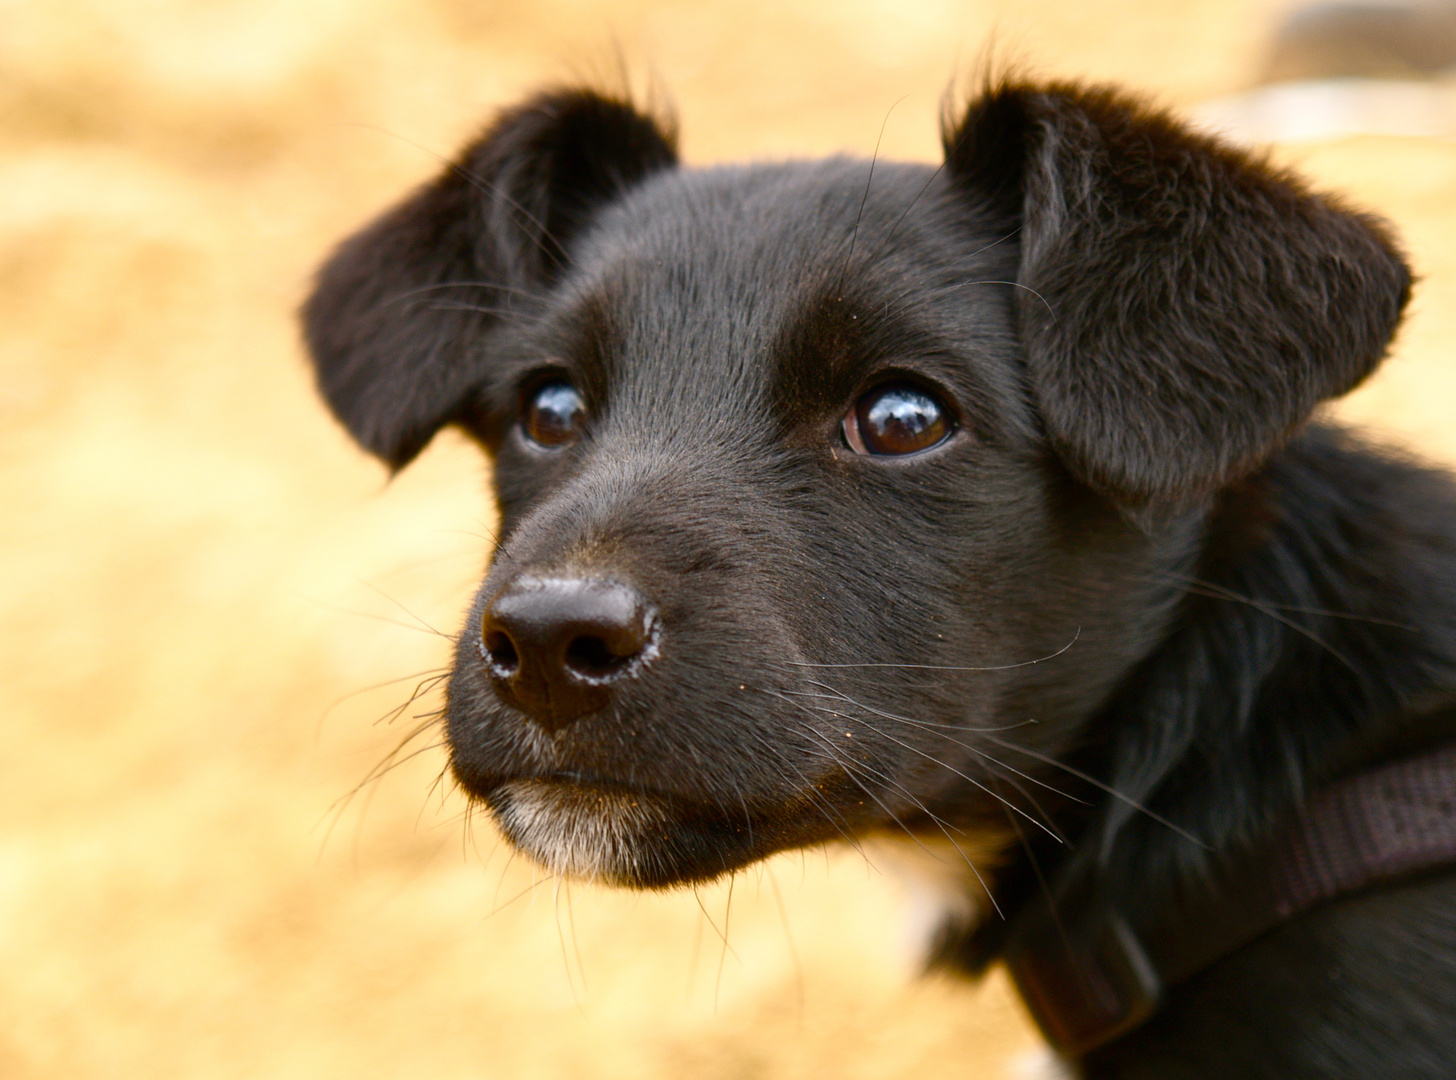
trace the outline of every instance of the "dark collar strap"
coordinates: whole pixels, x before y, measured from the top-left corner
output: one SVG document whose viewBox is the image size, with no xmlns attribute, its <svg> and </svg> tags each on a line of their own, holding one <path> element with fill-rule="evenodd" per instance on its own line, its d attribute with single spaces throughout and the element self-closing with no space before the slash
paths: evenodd
<svg viewBox="0 0 1456 1080">
<path fill-rule="evenodd" d="M 1094 866 L 1029 902 L 1016 918 L 1003 959 L 1045 1036 L 1059 1052 L 1076 1057 L 1138 1026 L 1158 1009 L 1163 992 L 1281 923 L 1321 903 L 1377 883 L 1456 862 L 1456 744 L 1357 774 L 1316 793 L 1290 828 L 1272 842 L 1240 858 L 1226 860 L 1209 881 L 1149 912 L 1115 909 L 1099 893 Z"/>
</svg>

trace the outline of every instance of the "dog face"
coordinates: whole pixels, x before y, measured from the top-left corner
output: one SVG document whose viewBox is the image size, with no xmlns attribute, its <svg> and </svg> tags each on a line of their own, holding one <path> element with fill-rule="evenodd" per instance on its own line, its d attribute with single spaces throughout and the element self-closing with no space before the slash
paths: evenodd
<svg viewBox="0 0 1456 1080">
<path fill-rule="evenodd" d="M 689 171 L 677 168 L 670 133 L 626 106 L 583 91 L 548 94 L 504 115 L 446 174 L 343 245 L 323 271 L 304 315 L 324 394 L 361 443 L 400 468 L 446 423 L 469 430 L 495 459 L 501 540 L 459 639 L 447 710 L 453 772 L 515 844 L 553 870 L 649 888 L 707 879 L 783 848 L 885 832 L 993 848 L 1047 819 L 1038 766 L 1096 738 L 1088 718 L 1158 641 L 1198 560 L 1213 496 L 1274 451 L 1319 400 L 1348 389 L 1377 363 L 1407 295 L 1406 272 L 1378 227 L 1120 97 L 1065 87 L 992 89 L 948 129 L 942 168 L 845 160 Z"/>
<path fill-rule="evenodd" d="M 904 822 L 1006 827 L 1004 821 L 968 822 L 958 792 L 966 783 L 998 784 L 995 768 L 958 743 L 1003 722 L 1008 695 L 1032 699 L 1047 720 L 1033 664 L 1082 639 L 1134 650 L 1147 634 L 1108 635 L 1102 627 L 1156 620 L 1133 531 L 1091 500 L 1067 499 L 1019 383 L 1014 328 L 1015 237 L 960 207 L 929 168 L 882 168 L 861 213 L 869 165 L 835 161 L 824 165 L 666 174 L 647 181 L 603 214 L 537 319 L 520 326 L 469 422 L 496 452 L 502 543 L 466 624 L 450 689 L 450 734 L 456 777 L 488 802 L 509 837 L 552 867 L 643 885 L 713 875 L 774 850 Z M 1085 690 L 1131 659 L 1087 647 L 1060 663 Z M 1093 551 L 1066 540 L 1087 530 L 1078 516 L 1100 517 L 1122 540 Z M 867 248 L 866 267 L 846 266 L 850 243 Z"/>
</svg>

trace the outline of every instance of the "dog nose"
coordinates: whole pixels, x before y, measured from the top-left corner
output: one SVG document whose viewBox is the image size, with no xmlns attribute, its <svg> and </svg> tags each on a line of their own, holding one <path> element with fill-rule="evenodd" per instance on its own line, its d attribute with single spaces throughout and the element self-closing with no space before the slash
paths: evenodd
<svg viewBox="0 0 1456 1080">
<path fill-rule="evenodd" d="M 481 638 L 489 672 L 500 696 L 552 733 L 581 717 L 600 710 L 610 701 L 615 684 L 636 672 L 655 650 L 653 616 L 641 594 L 626 585 L 598 579 L 544 579 L 521 575 L 509 583 L 490 601 L 482 616 Z"/>
</svg>

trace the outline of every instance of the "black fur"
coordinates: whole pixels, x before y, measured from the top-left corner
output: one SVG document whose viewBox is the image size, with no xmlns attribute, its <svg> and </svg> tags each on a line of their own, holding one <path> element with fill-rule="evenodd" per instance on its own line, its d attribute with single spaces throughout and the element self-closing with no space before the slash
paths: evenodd
<svg viewBox="0 0 1456 1080">
<path fill-rule="evenodd" d="M 495 459 L 502 541 L 461 635 L 447 713 L 454 775 L 519 845 L 552 866 L 645 888 L 709 879 L 788 846 L 907 832 L 942 850 L 993 843 L 1001 854 L 978 864 L 1006 917 L 1071 860 L 1091 860 L 1109 897 L 1172 918 L 1211 865 L 1270 835 L 1319 783 L 1456 736 L 1456 491 L 1446 477 L 1306 422 L 1318 402 L 1353 388 L 1380 361 L 1407 298 L 1410 276 L 1383 225 L 1112 91 L 1007 84 L 985 92 L 946 130 L 944 167 L 836 160 L 689 171 L 676 168 L 671 132 L 623 104 L 577 90 L 543 95 L 507 113 L 441 177 L 343 245 L 323 270 L 304 317 L 324 396 L 361 444 L 400 468 L 446 423 L 469 430 Z M 1176 989 L 1153 1021 L 1082 1062 L 1087 1077 L 1447 1077 L 1456 1061 L 1456 874 L 1446 871 L 1324 906 L 1245 947 Z M 644 637 L 598 711 L 549 724 L 510 703 L 491 638 L 501 598 L 596 582 L 637 598 Z M 905 382 L 943 401 L 955 433 L 928 451 L 904 457 L 862 457 L 844 441 L 840 422 L 868 390 Z M 541 385 L 570 381 L 585 403 L 580 433 L 554 450 L 527 439 L 521 417 Z M 948 926 L 939 959 L 970 971 L 995 958 L 1009 922 Z"/>
</svg>

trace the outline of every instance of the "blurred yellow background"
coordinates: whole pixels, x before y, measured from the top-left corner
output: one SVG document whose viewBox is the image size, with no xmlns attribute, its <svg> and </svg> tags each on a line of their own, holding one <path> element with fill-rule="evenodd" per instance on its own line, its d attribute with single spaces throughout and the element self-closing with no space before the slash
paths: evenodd
<svg viewBox="0 0 1456 1080">
<path fill-rule="evenodd" d="M 438 783 L 444 757 L 427 732 L 418 753 L 376 784 L 360 784 L 438 700 L 426 697 L 387 721 L 418 681 L 443 665 L 490 530 L 485 464 L 451 435 L 393 482 L 350 444 L 314 398 L 292 317 L 326 248 L 421 178 L 499 108 L 546 82 L 584 78 L 664 87 L 678 107 L 689 162 L 872 151 L 884 121 L 882 154 L 933 161 L 940 93 L 986 51 L 1042 74 L 1123 81 L 1183 109 L 1248 86 L 1280 6 L 1268 0 L 652 2 L 648 0 L 5 0 L 0 5 L 0 930 L 0 1077 L 994 1077 L 1035 1042 L 1002 981 L 976 988 L 910 978 L 899 946 L 896 886 L 860 856 L 835 850 L 781 858 L 695 895 L 636 896 L 542 881 Z M 1395 220 L 1423 278 L 1393 363 L 1343 410 L 1434 456 L 1456 461 L 1450 345 L 1456 334 L 1456 142 L 1366 135 L 1275 149 L 1275 155 Z"/>
</svg>

